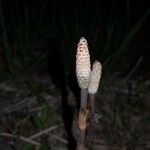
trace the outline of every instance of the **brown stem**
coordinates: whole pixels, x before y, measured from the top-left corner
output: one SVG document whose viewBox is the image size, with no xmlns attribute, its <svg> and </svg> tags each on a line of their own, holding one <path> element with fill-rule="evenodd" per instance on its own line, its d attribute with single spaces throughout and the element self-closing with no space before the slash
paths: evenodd
<svg viewBox="0 0 150 150">
<path fill-rule="evenodd" d="M 90 104 L 91 110 L 91 114 L 93 114 L 95 110 L 95 94 L 90 94 Z"/>
<path fill-rule="evenodd" d="M 87 102 L 88 90 L 86 89 L 81 89 L 81 103 L 78 119 L 79 135 L 77 143 L 77 150 L 85 150 L 85 145 L 84 147 L 85 142 L 85 138 L 86 126 L 87 117 L 89 112 L 86 108 L 87 106 Z"/>
<path fill-rule="evenodd" d="M 84 144 L 82 142 L 81 144 L 77 146 L 77 150 L 86 150 Z"/>
<path fill-rule="evenodd" d="M 85 148 L 84 143 L 85 145 L 85 135 L 87 124 L 87 117 L 89 113 L 89 110 L 85 109 L 87 110 L 81 108 L 79 112 L 78 120 L 79 134 L 77 145 L 77 150 L 84 150 Z"/>
<path fill-rule="evenodd" d="M 84 143 L 85 141 L 85 129 L 81 130 L 80 131 L 80 143 Z"/>
<path fill-rule="evenodd" d="M 85 139 L 85 129 L 81 129 L 83 130 L 79 130 L 79 137 L 77 145 L 77 150 L 84 150 L 85 146 L 84 147 Z"/>
</svg>

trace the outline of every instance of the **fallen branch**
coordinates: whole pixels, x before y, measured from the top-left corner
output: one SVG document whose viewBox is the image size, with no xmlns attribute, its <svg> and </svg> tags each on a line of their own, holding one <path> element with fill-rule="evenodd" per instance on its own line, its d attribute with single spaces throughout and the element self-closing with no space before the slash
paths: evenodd
<svg viewBox="0 0 150 150">
<path fill-rule="evenodd" d="M 41 146 L 41 143 L 37 142 L 25 137 L 19 135 L 15 135 L 8 133 L 2 133 L 4 132 L 0 133 L 0 136 L 12 138 L 18 139 L 23 141 L 27 143 L 29 143 L 33 145 L 38 146 L 38 147 Z"/>
<path fill-rule="evenodd" d="M 53 137 L 61 142 L 65 144 L 68 144 L 68 141 L 67 140 L 57 136 L 57 135 L 52 134 L 52 138 Z"/>
<path fill-rule="evenodd" d="M 25 100 L 20 101 L 15 104 L 12 105 L 8 107 L 3 109 L 2 112 L 3 113 L 11 113 L 17 110 L 20 110 L 25 107 L 27 103 L 29 100 L 28 98 L 23 99 Z"/>
<path fill-rule="evenodd" d="M 39 106 L 41 107 L 37 107 L 30 110 L 28 111 L 31 113 L 42 110 L 42 109 L 46 107 L 44 106 Z"/>
<path fill-rule="evenodd" d="M 47 133 L 53 130 L 54 130 L 60 126 L 56 125 L 54 126 L 53 126 L 44 130 L 37 133 L 27 138 L 30 139 L 34 139 L 39 137 L 43 135 L 44 134 L 49 134 Z"/>
</svg>

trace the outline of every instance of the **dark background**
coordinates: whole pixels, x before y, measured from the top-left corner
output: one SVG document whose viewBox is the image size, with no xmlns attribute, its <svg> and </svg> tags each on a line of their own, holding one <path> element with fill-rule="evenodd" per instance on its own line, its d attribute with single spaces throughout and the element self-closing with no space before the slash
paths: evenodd
<svg viewBox="0 0 150 150">
<path fill-rule="evenodd" d="M 125 37 L 129 37 L 130 39 L 126 46 L 120 50 L 119 54 L 116 58 L 114 55 L 115 62 L 120 60 L 120 64 L 119 68 L 130 70 L 130 66 L 131 68 L 142 55 L 143 59 L 142 64 L 142 69 L 146 70 L 149 63 L 149 38 L 148 40 L 149 32 L 149 16 L 144 20 L 138 29 L 133 36 L 130 35 L 128 36 L 127 33 L 136 26 L 141 19 L 149 8 L 148 0 L 140 1 L 141 0 L 135 1 L 126 0 L 121 2 L 116 0 L 112 1 L 42 1 L 39 0 L 30 2 L 31 1 L 7 1 L 1 1 L 2 5 L 3 12 L 1 16 L 1 21 L 4 20 L 2 24 L 1 33 L 6 32 L 6 38 L 2 35 L 1 42 L 1 49 L 4 47 L 6 48 L 6 39 L 8 44 L 11 49 L 18 46 L 19 47 L 21 39 L 17 41 L 18 34 L 22 34 L 20 38 L 25 37 L 24 41 L 22 42 L 24 47 L 28 44 L 28 47 L 30 43 L 35 46 L 31 53 L 42 53 L 48 47 L 48 52 L 53 51 L 57 47 L 65 66 L 68 67 L 74 56 L 77 43 L 81 36 L 85 36 L 87 39 L 90 47 L 91 57 L 99 59 L 103 63 L 113 54 L 122 42 Z M 110 45 L 106 46 L 107 36 L 111 31 L 110 30 L 114 23 L 115 25 L 113 32 L 110 38 Z M 24 55 L 25 51 L 29 50 L 22 50 L 21 45 L 16 55 L 22 55 L 19 57 L 29 57 L 28 55 Z M 23 70 L 28 68 L 28 64 L 33 63 L 32 61 L 27 64 L 23 64 Z M 117 40 L 117 36 L 120 40 L 116 45 L 113 45 L 114 41 Z M 6 53 L 1 50 L 2 55 L 5 57 Z M 121 33 L 120 38 L 117 33 Z M 117 65 L 112 67 L 117 69 Z M 4 27 L 6 31 L 2 31 Z M 114 64 L 110 60 L 110 64 Z M 52 44 L 51 49 L 49 46 Z M 1 55 L 2 59 L 4 59 Z"/>
</svg>

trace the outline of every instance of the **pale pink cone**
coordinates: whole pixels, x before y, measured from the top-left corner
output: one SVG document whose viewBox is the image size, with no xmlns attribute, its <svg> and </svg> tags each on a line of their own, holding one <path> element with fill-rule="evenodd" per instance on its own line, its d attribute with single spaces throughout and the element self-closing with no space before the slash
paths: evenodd
<svg viewBox="0 0 150 150">
<path fill-rule="evenodd" d="M 89 84 L 90 76 L 90 70 L 91 72 L 90 67 L 91 67 L 90 64 L 90 56 L 88 48 L 88 44 L 85 38 L 83 37 L 82 37 L 79 42 L 78 44 L 76 58 L 76 74 L 78 82 L 80 88 L 84 89 L 88 88 Z"/>
<path fill-rule="evenodd" d="M 100 62 L 99 61 L 95 61 L 93 64 L 93 65 L 90 78 L 90 83 L 88 89 L 89 94 L 93 94 L 97 93 L 98 89 L 101 76 L 102 70 L 102 66 Z"/>
</svg>

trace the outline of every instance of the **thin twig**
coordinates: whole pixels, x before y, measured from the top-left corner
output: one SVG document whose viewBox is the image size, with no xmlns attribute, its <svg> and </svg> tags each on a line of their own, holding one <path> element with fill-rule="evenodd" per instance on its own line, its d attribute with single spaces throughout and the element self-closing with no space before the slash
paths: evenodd
<svg viewBox="0 0 150 150">
<path fill-rule="evenodd" d="M 34 108 L 29 111 L 31 113 L 42 110 L 44 107 L 45 109 L 45 106 L 42 106 Z"/>
<path fill-rule="evenodd" d="M 27 138 L 32 139 L 34 139 L 43 135 L 44 134 L 46 134 L 51 131 L 54 130 L 60 126 L 56 125 L 54 126 L 53 126 L 44 130 L 37 133 Z"/>
<path fill-rule="evenodd" d="M 19 110 L 26 106 L 27 102 L 31 99 L 28 98 L 23 99 L 25 100 L 20 101 L 13 105 L 6 108 L 4 108 L 2 112 L 5 113 L 11 113 L 17 110 Z"/>
<path fill-rule="evenodd" d="M 52 134 L 53 137 L 61 142 L 65 144 L 68 144 L 68 141 L 66 139 L 59 137 L 56 135 Z"/>
<path fill-rule="evenodd" d="M 19 135 L 15 135 L 8 133 L 2 133 L 4 132 L 0 133 L 0 136 L 2 136 L 6 137 L 19 139 L 27 143 L 29 143 L 36 146 L 41 146 L 41 143 L 37 142 L 25 137 Z"/>
</svg>

